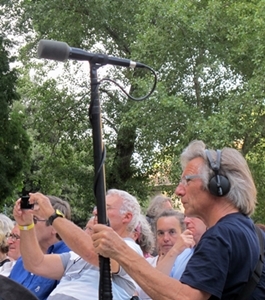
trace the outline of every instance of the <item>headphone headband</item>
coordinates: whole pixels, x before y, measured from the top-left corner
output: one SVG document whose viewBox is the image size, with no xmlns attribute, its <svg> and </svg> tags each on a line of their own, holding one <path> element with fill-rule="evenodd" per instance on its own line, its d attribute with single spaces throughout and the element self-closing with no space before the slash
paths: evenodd
<svg viewBox="0 0 265 300">
<path fill-rule="evenodd" d="M 216 150 L 216 161 L 214 161 L 210 152 L 207 148 L 205 151 L 208 161 L 210 168 L 214 171 L 215 175 L 209 179 L 208 187 L 211 194 L 220 197 L 224 196 L 229 192 L 230 188 L 230 183 L 227 177 L 224 176 L 219 173 L 221 166 L 221 150 Z"/>
</svg>

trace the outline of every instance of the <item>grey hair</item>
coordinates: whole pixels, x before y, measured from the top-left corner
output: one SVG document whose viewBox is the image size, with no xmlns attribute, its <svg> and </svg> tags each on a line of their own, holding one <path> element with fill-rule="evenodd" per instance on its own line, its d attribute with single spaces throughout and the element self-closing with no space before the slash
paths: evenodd
<svg viewBox="0 0 265 300">
<path fill-rule="evenodd" d="M 9 217 L 2 213 L 0 213 L 0 228 L 4 234 L 10 233 L 14 227 L 14 223 Z"/>
<path fill-rule="evenodd" d="M 55 196 L 47 195 L 51 203 L 51 204 L 55 210 L 57 209 L 61 211 L 64 214 L 65 218 L 69 219 L 70 221 L 71 217 L 71 210 L 69 202 L 66 201 L 61 199 L 61 198 Z"/>
<path fill-rule="evenodd" d="M 221 165 L 219 174 L 224 175 L 229 180 L 231 187 L 229 193 L 225 197 L 242 213 L 249 216 L 254 212 L 257 202 L 256 198 L 257 192 L 250 170 L 246 161 L 242 154 L 237 150 L 233 148 L 226 148 L 228 147 L 222 149 L 221 156 Z M 203 158 L 204 162 L 199 171 L 201 172 L 204 188 L 208 190 L 208 183 L 210 178 L 214 176 L 214 172 L 210 167 L 205 150 L 206 149 L 205 144 L 201 141 L 195 140 L 189 144 L 187 148 L 181 153 L 181 165 L 183 170 L 190 160 L 199 157 Z M 209 151 L 214 161 L 218 154 L 213 150 L 209 150 Z"/>
<path fill-rule="evenodd" d="M 158 219 L 162 218 L 163 217 L 175 217 L 179 222 L 181 230 L 182 233 L 186 228 L 184 221 L 185 216 L 184 215 L 182 212 L 171 209 L 167 209 L 163 211 L 155 218 L 155 228 L 157 232 L 157 223 Z"/>
<path fill-rule="evenodd" d="M 71 210 L 70 205 L 67 201 L 63 200 L 60 198 L 55 196 L 47 195 L 47 196 L 49 199 L 51 204 L 55 210 L 57 209 L 61 211 L 64 214 L 65 218 L 69 219 L 70 221 L 71 217 Z M 56 233 L 56 236 L 58 240 L 61 240 L 60 234 Z M 46 226 L 49 226 L 48 220 L 46 223 Z"/>
<path fill-rule="evenodd" d="M 172 202 L 170 198 L 163 195 L 158 195 L 151 199 L 151 200 L 146 212 L 146 214 L 149 218 L 153 218 L 157 216 L 163 209 L 164 211 L 164 205 L 166 202 L 170 202 L 172 206 Z"/>
<path fill-rule="evenodd" d="M 7 241 L 6 234 L 1 228 L 0 231 L 0 252 L 3 254 L 7 254 L 9 249 L 9 246 Z"/>
<path fill-rule="evenodd" d="M 135 230 L 140 234 L 139 238 L 135 241 L 138 243 L 144 254 L 152 253 L 153 249 L 154 251 L 155 243 L 155 238 L 150 226 L 144 215 L 140 214 L 139 217 L 138 221 L 139 221 L 138 225 Z M 139 229 L 138 231 L 138 227 L 140 227 Z"/>
<path fill-rule="evenodd" d="M 172 202 L 170 198 L 163 195 L 158 195 L 151 199 L 151 200 L 146 212 L 146 217 L 151 227 L 151 229 L 154 235 L 156 235 L 156 223 L 155 219 L 161 212 L 165 210 L 164 204 L 169 201 L 172 205 Z"/>
<path fill-rule="evenodd" d="M 107 191 L 106 195 L 116 195 L 121 198 L 123 202 L 121 206 L 120 211 L 121 214 L 129 212 L 132 213 L 132 218 L 130 222 L 128 223 L 127 230 L 129 232 L 133 232 L 134 230 L 137 226 L 139 222 L 139 217 L 141 212 L 141 208 L 136 198 L 127 192 L 122 190 L 115 189 L 111 189 Z"/>
</svg>

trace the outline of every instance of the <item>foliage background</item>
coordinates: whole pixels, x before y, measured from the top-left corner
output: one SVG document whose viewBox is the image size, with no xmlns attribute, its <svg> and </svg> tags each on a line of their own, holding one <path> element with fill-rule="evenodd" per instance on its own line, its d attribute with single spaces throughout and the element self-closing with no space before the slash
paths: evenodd
<svg viewBox="0 0 265 300">
<path fill-rule="evenodd" d="M 100 88 L 104 141 L 107 149 L 106 172 L 107 188 L 115 187 L 128 190 L 136 195 L 144 206 L 150 197 L 158 190 L 173 196 L 174 188 L 180 177 L 178 158 L 181 151 L 192 139 L 202 139 L 211 148 L 235 147 L 245 156 L 249 164 L 258 189 L 258 207 L 253 219 L 265 223 L 264 200 L 264 104 L 264 62 L 265 2 L 260 0 L 245 1 L 219 0 L 206 1 L 188 0 L 133 0 L 130 5 L 125 1 L 91 0 L 87 1 L 57 0 L 24 0 L 15 2 L 6 0 L 1 2 L 2 12 L 2 36 L 7 35 L 19 47 L 19 81 L 15 83 L 21 98 L 19 108 L 25 118 L 21 121 L 32 142 L 29 166 L 24 165 L 20 184 L 13 193 L 2 198 L 2 205 L 12 206 L 11 197 L 18 193 L 22 183 L 25 189 L 40 190 L 47 194 L 55 194 L 69 200 L 74 210 L 74 221 L 84 221 L 93 209 L 93 160 L 91 130 L 88 118 L 88 110 L 90 99 L 89 66 L 71 61 L 61 64 L 36 59 L 37 42 L 42 38 L 64 41 L 71 46 L 143 62 L 157 70 L 159 81 L 156 92 L 146 101 L 134 102 L 125 97 L 116 87 L 104 82 Z M 135 96 L 146 94 L 151 84 L 149 74 L 138 70 L 134 71 L 120 68 L 104 67 L 99 74 L 100 79 L 107 76 L 120 82 Z M 52 70 L 61 70 L 55 78 Z M 18 37 L 23 37 L 22 43 L 18 42 Z"/>
</svg>

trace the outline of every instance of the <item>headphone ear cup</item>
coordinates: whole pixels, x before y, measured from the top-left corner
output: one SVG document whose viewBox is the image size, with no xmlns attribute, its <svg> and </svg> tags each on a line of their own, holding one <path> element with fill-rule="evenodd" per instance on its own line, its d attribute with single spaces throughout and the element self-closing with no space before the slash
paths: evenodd
<svg viewBox="0 0 265 300">
<path fill-rule="evenodd" d="M 221 175 L 216 175 L 211 178 L 208 185 L 208 188 L 211 194 L 212 194 L 219 197 L 224 196 L 230 191 L 230 183 L 228 179 L 225 176 Z"/>
</svg>

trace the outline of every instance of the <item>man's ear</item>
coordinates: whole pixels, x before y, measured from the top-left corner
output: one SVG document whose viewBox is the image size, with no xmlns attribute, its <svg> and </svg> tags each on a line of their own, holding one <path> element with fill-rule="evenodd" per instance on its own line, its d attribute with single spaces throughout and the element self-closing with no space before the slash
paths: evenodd
<svg viewBox="0 0 265 300">
<path fill-rule="evenodd" d="M 57 237 L 59 237 L 57 232 L 52 226 L 51 234 L 55 236 L 56 236 L 56 237 L 59 241 L 59 238 Z"/>
<path fill-rule="evenodd" d="M 124 223 L 128 223 L 132 220 L 133 216 L 131 212 L 127 212 L 124 214 L 123 221 Z"/>
</svg>

